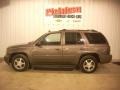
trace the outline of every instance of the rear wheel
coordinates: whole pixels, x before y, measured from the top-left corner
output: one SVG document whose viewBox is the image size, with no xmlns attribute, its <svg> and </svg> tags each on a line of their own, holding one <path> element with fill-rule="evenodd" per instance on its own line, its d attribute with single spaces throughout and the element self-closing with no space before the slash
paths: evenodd
<svg viewBox="0 0 120 90">
<path fill-rule="evenodd" d="M 80 68 L 82 72 L 88 73 L 92 73 L 92 72 L 96 71 L 97 66 L 98 62 L 97 64 L 97 60 L 94 56 L 88 55 L 83 57 L 82 57 L 80 61 L 79 68 Z"/>
<path fill-rule="evenodd" d="M 27 70 L 29 66 L 29 62 L 27 57 L 26 56 L 21 54 L 16 54 L 18 55 L 13 56 L 11 63 L 14 70 L 19 71 L 23 71 Z"/>
</svg>

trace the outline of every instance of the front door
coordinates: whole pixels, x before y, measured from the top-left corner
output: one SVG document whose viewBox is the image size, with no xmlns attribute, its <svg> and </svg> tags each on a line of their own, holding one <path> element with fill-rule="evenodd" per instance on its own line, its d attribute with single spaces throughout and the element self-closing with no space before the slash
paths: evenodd
<svg viewBox="0 0 120 90">
<path fill-rule="evenodd" d="M 61 33 L 51 33 L 49 34 L 44 37 L 43 38 L 40 42 L 41 42 L 41 45 L 37 46 L 36 45 L 32 51 L 32 54 L 33 64 L 37 64 L 41 65 L 39 64 L 46 65 L 52 65 L 61 64 L 62 56 L 62 52 L 61 37 Z"/>
</svg>

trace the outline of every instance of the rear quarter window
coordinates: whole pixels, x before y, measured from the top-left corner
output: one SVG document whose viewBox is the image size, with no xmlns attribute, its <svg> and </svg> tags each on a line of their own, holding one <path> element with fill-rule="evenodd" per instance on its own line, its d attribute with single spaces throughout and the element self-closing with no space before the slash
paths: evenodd
<svg viewBox="0 0 120 90">
<path fill-rule="evenodd" d="M 105 36 L 100 33 L 85 33 L 85 35 L 87 38 L 90 44 L 107 44 L 107 41 L 105 37 L 103 37 Z"/>
</svg>

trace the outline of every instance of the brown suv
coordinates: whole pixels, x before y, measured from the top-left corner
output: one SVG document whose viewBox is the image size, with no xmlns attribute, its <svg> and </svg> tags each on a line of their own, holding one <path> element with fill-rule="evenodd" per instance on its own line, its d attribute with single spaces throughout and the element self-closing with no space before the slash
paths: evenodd
<svg viewBox="0 0 120 90">
<path fill-rule="evenodd" d="M 27 44 L 14 46 L 10 47 L 7 48 L 7 52 L 4 58 L 7 63 L 12 65 L 13 68 L 18 71 L 24 71 L 30 68 L 31 67 L 51 68 L 78 68 L 82 71 L 88 73 L 94 72 L 96 70 L 98 63 L 108 63 L 111 61 L 112 57 L 112 55 L 110 55 L 110 47 L 106 39 L 103 34 L 97 31 L 93 30 L 67 30 L 63 29 L 65 30 L 56 31 L 47 33 L 43 35 L 35 41 Z"/>
</svg>

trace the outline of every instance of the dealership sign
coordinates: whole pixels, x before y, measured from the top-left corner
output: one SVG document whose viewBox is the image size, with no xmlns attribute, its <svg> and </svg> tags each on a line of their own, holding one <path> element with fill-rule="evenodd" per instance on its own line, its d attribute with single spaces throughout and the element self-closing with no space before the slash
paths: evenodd
<svg viewBox="0 0 120 90">
<path fill-rule="evenodd" d="M 56 9 L 54 8 L 46 9 L 46 16 L 57 15 L 63 14 L 61 15 L 67 14 L 80 13 L 81 13 L 81 7 L 68 7 L 62 8 L 60 7 Z"/>
<path fill-rule="evenodd" d="M 80 19 L 81 17 L 81 7 L 62 7 L 64 8 L 60 7 L 58 8 L 50 8 L 46 9 L 46 16 L 51 17 L 49 16 L 53 16 L 53 18 L 69 18 Z"/>
</svg>

